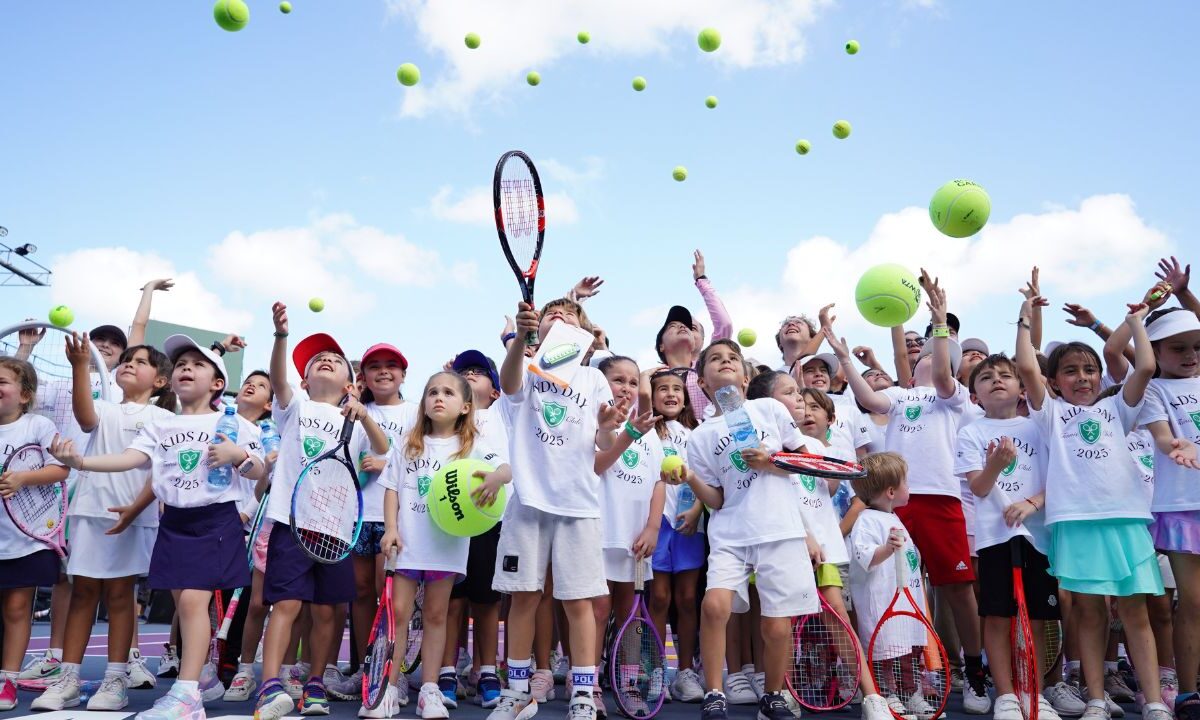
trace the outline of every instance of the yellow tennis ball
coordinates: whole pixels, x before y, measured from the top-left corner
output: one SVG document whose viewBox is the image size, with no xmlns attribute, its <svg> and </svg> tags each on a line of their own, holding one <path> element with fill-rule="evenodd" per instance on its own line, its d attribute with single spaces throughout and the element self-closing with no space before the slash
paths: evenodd
<svg viewBox="0 0 1200 720">
<path fill-rule="evenodd" d="M 481 42 L 480 36 L 474 32 L 470 32 L 465 35 L 464 41 L 467 48 L 471 49 L 475 49 L 479 47 Z"/>
<path fill-rule="evenodd" d="M 399 68 L 397 72 L 397 77 L 400 83 L 407 87 L 415 86 L 420 80 L 420 70 L 414 63 L 404 63 Z"/>
<path fill-rule="evenodd" d="M 687 177 L 687 169 L 683 166 L 676 166 L 672 172 L 672 177 L 677 181 L 683 182 Z"/>
<path fill-rule="evenodd" d="M 849 122 L 844 120 L 839 120 L 833 125 L 833 129 L 832 131 L 834 136 L 839 139 L 846 139 L 851 133 L 851 126 Z"/>
<path fill-rule="evenodd" d="M 586 31 L 580 31 L 577 35 L 577 39 L 580 44 L 587 44 L 590 40 L 590 34 Z"/>
<path fill-rule="evenodd" d="M 936 228 L 945 235 L 956 238 L 968 237 L 978 232 L 987 222 L 991 209 L 990 198 L 983 188 L 970 180 L 956 179 L 945 184 L 936 191 L 929 205 L 930 218 Z"/>
<path fill-rule="evenodd" d="M 677 455 L 668 455 L 663 461 L 661 465 L 661 471 L 667 475 L 675 474 L 678 470 L 684 466 L 683 459 Z"/>
<path fill-rule="evenodd" d="M 325 302 L 320 298 L 315 297 L 309 300 L 308 306 L 310 310 L 314 312 L 321 312 L 325 307 Z"/>
<path fill-rule="evenodd" d="M 291 3 L 286 0 L 280 3 L 279 8 L 280 12 L 284 14 L 288 14 L 292 11 L 292 7 Z"/>
<path fill-rule="evenodd" d="M 477 506 L 471 494 L 484 480 L 474 475 L 476 471 L 492 472 L 494 468 L 483 461 L 472 459 L 460 459 L 445 465 L 431 476 L 418 477 L 418 492 L 425 488 L 424 496 L 429 514 L 435 525 L 445 533 L 459 537 L 474 537 L 490 530 L 502 518 L 507 500 L 505 487 L 501 486 L 496 499 L 491 505 Z"/>
<path fill-rule="evenodd" d="M 805 139 L 801 139 L 796 142 L 795 149 L 798 154 L 804 155 L 808 154 L 811 148 L 811 142 Z"/>
<path fill-rule="evenodd" d="M 716 96 L 710 96 L 706 97 L 705 104 L 709 109 L 716 108 L 718 104 L 718 100 Z"/>
<path fill-rule="evenodd" d="M 632 86 L 635 91 L 642 91 L 646 88 L 647 84 L 646 79 L 641 76 L 636 76 L 632 82 Z"/>
<path fill-rule="evenodd" d="M 74 313 L 70 308 L 64 305 L 59 305 L 52 309 L 49 314 L 49 321 L 56 327 L 64 328 L 70 325 L 74 320 Z"/>
<path fill-rule="evenodd" d="M 540 74 L 536 71 L 532 71 L 527 74 L 526 81 L 531 86 L 536 86 L 540 84 L 541 80 Z"/>
<path fill-rule="evenodd" d="M 704 28 L 699 34 L 697 39 L 699 47 L 705 52 L 712 52 L 718 49 L 721 43 L 721 34 L 715 28 Z"/>
<path fill-rule="evenodd" d="M 856 286 L 855 293 L 857 307 L 864 318 L 874 325 L 891 328 L 902 325 L 914 316 L 920 306 L 921 289 L 916 277 L 905 267 L 895 264 L 883 264 L 868 269 L 861 277 Z"/>
<path fill-rule="evenodd" d="M 227 31 L 234 32 L 239 31 L 245 27 L 248 22 L 250 13 L 249 8 L 243 0 L 217 0 L 213 9 L 214 19 L 221 28 Z"/>
<path fill-rule="evenodd" d="M 756 331 L 752 329 L 746 328 L 739 331 L 737 337 L 738 343 L 743 347 L 750 347 L 755 344 L 757 337 Z"/>
<path fill-rule="evenodd" d="M 853 55 L 857 54 L 860 48 L 860 43 L 856 40 L 849 40 L 845 46 L 845 50 L 848 54 Z"/>
</svg>

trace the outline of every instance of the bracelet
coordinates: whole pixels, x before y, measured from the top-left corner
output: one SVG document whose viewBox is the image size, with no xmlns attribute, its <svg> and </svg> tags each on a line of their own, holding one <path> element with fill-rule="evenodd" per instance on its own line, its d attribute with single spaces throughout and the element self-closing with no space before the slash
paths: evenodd
<svg viewBox="0 0 1200 720">
<path fill-rule="evenodd" d="M 508 343 L 516 338 L 517 334 L 513 332 L 502 335 L 501 340 L 503 345 L 507 346 Z"/>
<path fill-rule="evenodd" d="M 287 338 L 289 333 L 287 332 L 275 332 L 274 335 L 275 338 L 280 339 Z"/>
<path fill-rule="evenodd" d="M 1030 498 L 1025 498 L 1025 501 L 1029 503 L 1030 505 L 1034 507 L 1035 511 L 1041 510 L 1040 509 L 1040 507 Z"/>
<path fill-rule="evenodd" d="M 933 338 L 950 338 L 950 328 L 946 325 L 942 325 L 940 326 L 933 326 L 931 334 Z"/>
<path fill-rule="evenodd" d="M 222 343 L 218 341 L 214 341 L 210 347 L 211 350 L 215 352 L 222 357 L 226 354 L 227 350 Z"/>
<path fill-rule="evenodd" d="M 628 434 L 633 440 L 639 440 L 645 435 L 635 428 L 630 421 L 626 421 L 624 428 L 624 432 Z"/>
<path fill-rule="evenodd" d="M 1102 325 L 1100 321 L 1096 320 L 1089 326 L 1089 330 L 1097 333 Z"/>
<path fill-rule="evenodd" d="M 1018 319 L 1016 324 L 1020 327 L 1029 330 L 1031 329 L 1030 324 L 1022 317 Z"/>
</svg>

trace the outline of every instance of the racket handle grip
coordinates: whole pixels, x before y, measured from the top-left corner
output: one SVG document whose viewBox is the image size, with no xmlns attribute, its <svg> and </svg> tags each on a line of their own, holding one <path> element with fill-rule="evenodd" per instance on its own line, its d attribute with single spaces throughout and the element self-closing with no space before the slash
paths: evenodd
<svg viewBox="0 0 1200 720">
<path fill-rule="evenodd" d="M 539 345 L 539 336 L 537 331 L 532 331 L 527 333 L 523 342 L 528 346 Z"/>
<path fill-rule="evenodd" d="M 227 610 L 217 634 L 217 639 L 226 641 L 240 598 L 234 597 L 230 605 Z"/>
<path fill-rule="evenodd" d="M 908 575 L 906 564 L 905 554 L 902 549 L 893 553 L 893 559 L 896 577 L 897 590 L 903 589 L 907 585 Z"/>
</svg>

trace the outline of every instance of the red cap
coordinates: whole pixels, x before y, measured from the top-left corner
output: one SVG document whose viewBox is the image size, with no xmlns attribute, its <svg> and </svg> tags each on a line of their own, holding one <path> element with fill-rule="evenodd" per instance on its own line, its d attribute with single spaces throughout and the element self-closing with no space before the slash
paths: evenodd
<svg viewBox="0 0 1200 720">
<path fill-rule="evenodd" d="M 362 356 L 360 365 L 365 366 L 369 358 L 374 355 L 381 354 L 388 356 L 396 360 L 405 372 L 408 368 L 408 361 L 399 349 L 388 343 L 378 343 L 367 349 Z"/>
<path fill-rule="evenodd" d="M 316 333 L 301 340 L 293 350 L 293 363 L 302 378 L 306 375 L 307 366 L 313 358 L 323 352 L 333 352 L 346 358 L 344 351 L 332 337 L 324 333 Z M 347 358 L 347 365 L 351 381 L 353 381 L 353 371 Z"/>
</svg>

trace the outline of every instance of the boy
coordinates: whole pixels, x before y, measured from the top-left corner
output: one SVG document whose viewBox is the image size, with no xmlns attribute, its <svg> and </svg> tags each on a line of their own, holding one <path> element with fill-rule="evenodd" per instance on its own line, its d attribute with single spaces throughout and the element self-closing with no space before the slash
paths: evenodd
<svg viewBox="0 0 1200 720">
<path fill-rule="evenodd" d="M 273 415 L 282 438 L 266 516 L 275 522 L 270 536 L 262 599 L 273 606 L 264 641 L 263 674 L 264 681 L 254 714 L 255 720 L 279 720 L 294 706 L 278 677 L 292 627 L 304 603 L 311 603 L 312 628 L 310 640 L 311 666 L 318 674 L 308 677 L 299 706 L 303 715 L 330 714 L 321 672 L 325 667 L 334 637 L 342 628 L 334 626 L 334 605 L 351 602 L 355 596 L 355 580 L 350 558 L 328 565 L 314 562 L 293 540 L 289 523 L 290 504 L 295 482 L 304 465 L 336 442 L 345 416 L 358 421 L 369 439 L 373 456 L 385 456 L 389 446 L 386 434 L 367 414 L 364 406 L 352 397 L 354 386 L 350 363 L 337 343 L 328 335 L 316 334 L 302 340 L 291 355 L 309 399 L 297 398 L 287 379 L 287 350 L 288 320 L 285 304 L 278 302 L 272 307 L 275 330 L 270 367 L 270 382 L 274 394 Z"/>
</svg>

